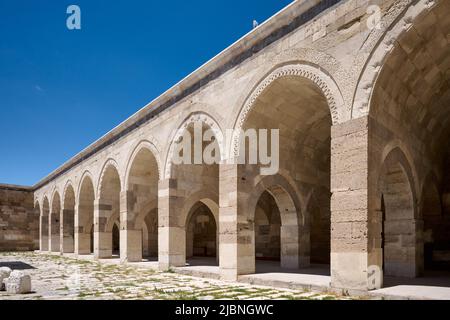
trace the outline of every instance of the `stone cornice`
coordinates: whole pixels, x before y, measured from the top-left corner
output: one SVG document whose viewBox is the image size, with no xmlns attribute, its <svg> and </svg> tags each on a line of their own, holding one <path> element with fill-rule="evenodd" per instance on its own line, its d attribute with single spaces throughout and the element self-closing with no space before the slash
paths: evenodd
<svg viewBox="0 0 450 320">
<path fill-rule="evenodd" d="M 14 185 L 6 184 L 0 184 L 0 192 L 1 190 L 12 191 L 28 192 L 32 192 L 34 189 L 33 187 L 25 186 Z"/>
</svg>

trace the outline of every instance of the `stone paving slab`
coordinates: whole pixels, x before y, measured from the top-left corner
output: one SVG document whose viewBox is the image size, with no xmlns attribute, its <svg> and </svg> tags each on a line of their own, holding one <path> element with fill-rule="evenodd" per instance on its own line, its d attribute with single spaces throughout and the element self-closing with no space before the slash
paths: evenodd
<svg viewBox="0 0 450 320">
<path fill-rule="evenodd" d="M 32 293 L 24 295 L 11 295 L 0 291 L 0 299 L 19 300 L 37 299 L 54 300 L 82 299 L 97 300 L 147 299 L 158 300 L 213 300 L 217 299 L 236 300 L 257 300 L 274 299 L 297 300 L 350 299 L 332 293 L 322 292 L 316 293 L 306 290 L 297 290 L 274 288 L 243 283 L 227 282 L 214 279 L 205 279 L 169 272 L 162 272 L 146 268 L 93 261 L 85 259 L 76 259 L 54 255 L 28 252 L 30 253 L 0 253 L 0 265 L 13 265 L 18 262 L 27 267 L 24 271 L 32 277 Z"/>
<path fill-rule="evenodd" d="M 448 287 L 427 286 L 405 285 L 399 285 L 391 287 L 375 290 L 370 293 L 370 295 L 376 297 L 380 297 L 384 299 L 401 300 L 450 300 L 450 288 Z"/>
<path fill-rule="evenodd" d="M 276 287 L 281 288 L 287 288 L 292 289 L 297 288 L 301 288 L 305 290 L 310 290 L 323 292 L 327 292 L 330 288 L 330 282 L 331 280 L 329 276 L 317 275 L 304 274 L 288 273 L 266 273 L 262 274 L 256 274 L 241 276 L 239 277 L 239 281 L 258 285 L 264 285 Z"/>
</svg>

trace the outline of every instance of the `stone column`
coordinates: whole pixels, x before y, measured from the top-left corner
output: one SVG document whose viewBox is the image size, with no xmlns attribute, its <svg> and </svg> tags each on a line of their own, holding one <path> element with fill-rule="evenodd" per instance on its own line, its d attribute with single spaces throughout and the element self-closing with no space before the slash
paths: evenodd
<svg viewBox="0 0 450 320">
<path fill-rule="evenodd" d="M 255 266 L 254 227 L 254 223 L 250 222 L 244 214 L 239 214 L 239 210 L 242 205 L 239 200 L 238 183 L 239 179 L 238 174 L 238 165 L 232 164 L 221 164 L 219 170 L 219 207 L 219 238 L 220 270 L 221 278 L 225 280 L 237 280 L 238 275 L 251 274 L 255 272 Z"/>
<path fill-rule="evenodd" d="M 112 232 L 107 232 L 106 227 L 107 220 L 112 214 L 112 205 L 109 201 L 102 199 L 98 199 L 94 201 L 94 259 L 111 258 L 112 256 Z"/>
<path fill-rule="evenodd" d="M 54 252 L 60 252 L 60 226 L 59 222 L 60 216 L 60 212 L 52 212 L 49 217 L 49 251 Z"/>
<path fill-rule="evenodd" d="M 49 249 L 49 233 L 48 229 L 49 225 L 49 221 L 48 216 L 42 216 L 41 214 L 40 219 L 40 251 L 48 251 Z"/>
<path fill-rule="evenodd" d="M 184 229 L 179 226 L 177 214 L 181 213 L 181 208 L 178 208 L 177 182 L 173 179 L 167 179 L 159 182 L 158 195 L 158 240 L 159 246 L 158 250 L 159 262 L 159 266 L 161 270 L 166 270 L 171 267 L 185 266 L 185 246 L 184 248 L 186 234 Z"/>
<path fill-rule="evenodd" d="M 75 235 L 74 233 L 75 251 L 74 249 L 76 255 L 89 255 L 91 252 L 91 236 L 88 228 L 91 227 L 87 225 L 88 221 L 83 221 L 79 211 L 83 211 L 85 212 L 89 211 L 90 204 L 84 203 L 86 204 L 80 203 L 81 204 L 76 204 L 75 209 Z"/>
<path fill-rule="evenodd" d="M 363 117 L 333 126 L 331 131 L 331 189 L 332 193 L 331 204 L 331 284 L 333 288 L 360 290 L 366 291 L 368 287 L 368 269 L 369 265 L 368 240 L 368 117 Z"/>
<path fill-rule="evenodd" d="M 138 212 L 135 211 L 136 199 L 132 191 L 123 191 L 120 196 L 120 226 L 120 257 L 122 262 L 142 262 L 142 230 L 136 230 L 135 223 Z"/>
<path fill-rule="evenodd" d="M 282 224 L 280 232 L 281 244 L 281 248 L 280 264 L 282 268 L 294 269 L 299 267 L 300 262 L 299 259 L 300 248 L 299 237 L 299 227 L 296 225 L 289 225 L 283 226 Z"/>
<path fill-rule="evenodd" d="M 60 253 L 74 253 L 74 228 L 75 214 L 74 210 L 66 209 L 61 210 L 60 225 L 60 236 L 61 234 L 60 241 L 61 246 Z"/>
</svg>

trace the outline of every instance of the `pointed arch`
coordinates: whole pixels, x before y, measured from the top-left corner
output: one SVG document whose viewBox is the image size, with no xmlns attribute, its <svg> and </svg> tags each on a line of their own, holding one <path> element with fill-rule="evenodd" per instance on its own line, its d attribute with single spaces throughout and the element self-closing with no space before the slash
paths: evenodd
<svg viewBox="0 0 450 320">
<path fill-rule="evenodd" d="M 371 111 L 373 103 L 371 102 L 377 80 L 397 40 L 410 29 L 414 22 L 418 20 L 424 14 L 433 8 L 440 1 L 421 0 L 416 1 L 405 2 L 391 8 L 382 21 L 383 30 L 380 31 L 375 28 L 371 33 L 369 37 L 371 41 L 366 42 L 370 44 L 376 40 L 376 44 L 366 62 L 359 78 L 355 92 L 352 105 L 352 119 L 367 115 Z M 379 37 L 378 42 L 375 37 Z"/>
<path fill-rule="evenodd" d="M 75 246 L 74 252 L 79 255 L 86 255 L 93 252 L 93 236 L 94 214 L 94 202 L 96 198 L 96 189 L 94 185 L 94 180 L 91 173 L 89 171 L 85 171 L 80 180 L 76 194 L 77 200 L 76 199 L 75 220 L 75 234 L 74 238 Z"/>
<path fill-rule="evenodd" d="M 97 189 L 94 183 L 95 180 L 94 180 L 93 176 L 89 170 L 85 170 L 81 176 L 80 180 L 79 181 L 75 195 L 76 195 L 76 203 L 79 203 L 81 193 L 83 185 L 86 183 L 90 182 L 93 188 L 94 194 L 94 198 L 98 198 L 97 197 L 96 191 Z"/>
<path fill-rule="evenodd" d="M 113 237 L 114 226 L 116 222 L 120 221 L 120 209 L 122 186 L 122 181 L 118 165 L 115 160 L 110 158 L 105 162 L 98 181 L 98 191 L 97 189 L 98 198 L 95 202 L 94 217 L 95 230 L 94 231 L 94 255 L 96 259 L 112 257 L 113 251 Z"/>
<path fill-rule="evenodd" d="M 220 159 L 224 160 L 226 155 L 225 151 L 224 138 L 224 134 L 218 122 L 210 115 L 204 112 L 198 111 L 200 112 L 194 112 L 184 119 L 170 139 L 170 146 L 167 153 L 165 162 L 164 177 L 166 179 L 170 178 L 171 175 L 172 161 L 174 155 L 175 143 L 180 140 L 180 139 L 191 124 L 200 123 L 205 124 L 214 134 L 215 138 L 220 150 Z"/>
<path fill-rule="evenodd" d="M 74 242 L 75 240 L 75 215 L 76 197 L 74 189 L 72 182 L 68 180 L 64 188 L 62 202 L 62 206 L 61 225 L 62 229 L 61 234 L 61 249 L 63 253 L 73 253 L 75 248 Z"/>
<path fill-rule="evenodd" d="M 73 193 L 74 197 L 74 202 L 76 199 L 75 194 L 75 190 L 73 182 L 69 179 L 70 180 L 67 180 L 64 186 L 62 193 L 62 206 L 64 209 L 65 205 L 64 203 L 66 198 L 68 198 L 68 193 L 71 194 Z"/>
<path fill-rule="evenodd" d="M 135 145 L 130 154 L 127 158 L 127 162 L 125 174 L 125 188 L 128 188 L 129 183 L 130 173 L 137 157 L 145 150 L 149 151 L 153 157 L 156 163 L 157 167 L 158 180 L 161 180 L 163 178 L 162 171 L 162 166 L 161 162 L 160 157 L 161 152 L 154 139 L 150 139 L 148 140 L 144 140 L 140 141 Z"/>
<path fill-rule="evenodd" d="M 297 268 L 302 265 L 309 265 L 309 251 L 310 251 L 308 218 L 302 212 L 302 204 L 294 189 L 285 178 L 279 175 L 265 176 L 254 188 L 249 205 L 248 211 L 252 216 L 247 218 L 254 222 L 253 231 L 251 235 L 255 257 L 256 260 L 256 238 L 258 230 L 257 211 L 264 196 L 266 196 L 276 204 L 278 220 L 279 257 L 281 266 L 288 268 Z M 272 225 L 269 218 L 269 227 Z"/>
<path fill-rule="evenodd" d="M 50 251 L 55 252 L 60 252 L 60 235 L 61 205 L 61 199 L 59 191 L 55 188 L 53 192 L 51 203 L 51 207 L 49 219 L 49 247 Z"/>
<path fill-rule="evenodd" d="M 117 176 L 119 179 L 120 189 L 122 190 L 123 189 L 121 176 L 119 166 L 116 160 L 112 158 L 108 158 L 105 162 L 100 173 L 97 183 L 97 193 L 98 197 L 101 197 L 101 194 L 102 186 L 104 186 L 104 180 L 107 175 L 108 172 L 112 172 L 109 170 L 114 169 L 117 174 Z"/>
<path fill-rule="evenodd" d="M 288 62 L 275 67 L 252 89 L 240 111 L 234 125 L 234 130 L 232 144 L 229 148 L 229 158 L 237 157 L 239 151 L 240 137 L 238 133 L 242 130 L 250 112 L 255 105 L 258 98 L 264 93 L 266 89 L 279 79 L 287 77 L 300 77 L 308 80 L 318 87 L 325 97 L 330 111 L 333 123 L 339 123 L 339 110 L 344 110 L 344 100 L 338 86 L 331 76 L 318 66 L 309 63 L 301 62 Z"/>
<path fill-rule="evenodd" d="M 384 159 L 379 175 L 378 190 L 380 202 L 380 209 L 379 224 L 382 226 L 380 231 L 382 259 L 380 263 L 385 275 L 392 276 L 414 277 L 420 274 L 423 267 L 423 243 L 421 237 L 417 237 L 422 231 L 417 229 L 421 228 L 421 224 L 417 223 L 418 215 L 416 196 L 414 188 L 414 181 L 410 165 L 405 155 L 400 148 L 396 147 L 389 152 Z"/>
</svg>

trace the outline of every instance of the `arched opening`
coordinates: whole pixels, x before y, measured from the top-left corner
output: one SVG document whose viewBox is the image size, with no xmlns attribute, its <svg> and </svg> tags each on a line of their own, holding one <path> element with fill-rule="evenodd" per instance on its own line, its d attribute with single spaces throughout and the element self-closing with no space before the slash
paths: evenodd
<svg viewBox="0 0 450 320">
<path fill-rule="evenodd" d="M 254 212 L 254 232 L 252 236 L 254 245 L 254 249 L 256 272 L 263 272 L 268 271 L 274 268 L 278 270 L 281 268 L 294 270 L 302 266 L 309 265 L 309 231 L 302 228 L 302 218 L 299 214 L 299 210 L 290 194 L 281 185 L 270 185 L 262 192 L 257 201 Z M 264 180 L 260 185 L 265 185 Z"/>
<path fill-rule="evenodd" d="M 191 263 L 197 263 L 202 260 L 199 258 L 217 258 L 217 223 L 213 213 L 203 202 L 198 202 L 191 208 L 186 225 L 186 257 Z M 213 264 L 218 259 L 210 259 L 208 262 Z"/>
<path fill-rule="evenodd" d="M 119 173 L 114 165 L 107 165 L 103 172 L 100 184 L 99 195 L 98 201 L 95 205 L 94 218 L 94 254 L 95 258 L 100 259 L 113 258 L 113 231 L 115 224 L 120 220 L 120 199 L 121 185 Z"/>
<path fill-rule="evenodd" d="M 258 201 L 255 214 L 255 257 L 257 260 L 272 261 L 280 261 L 281 253 L 281 239 L 280 235 L 281 231 L 281 219 L 279 210 L 274 198 L 265 190 Z"/>
<path fill-rule="evenodd" d="M 145 221 L 144 221 L 142 225 L 142 253 L 143 257 L 147 257 L 150 256 L 149 239 L 149 233 L 147 225 Z"/>
<path fill-rule="evenodd" d="M 284 228 L 283 223 L 284 207 L 281 211 L 279 201 L 272 190 L 268 189 L 258 201 L 256 213 L 250 207 L 248 212 L 241 211 L 240 215 L 245 213 L 250 226 L 255 213 L 255 248 L 256 264 L 266 259 L 280 259 L 282 267 L 293 269 L 310 266 L 311 257 L 313 253 L 314 262 L 326 263 L 325 267 L 329 272 L 330 246 L 330 187 L 331 131 L 332 119 L 328 100 L 321 88 L 312 80 L 297 74 L 296 70 L 304 67 L 300 65 L 287 65 L 282 67 L 286 72 L 280 77 L 268 77 L 270 81 L 254 98 L 242 126 L 245 136 L 241 136 L 240 143 L 241 151 L 245 141 L 246 163 L 238 165 L 238 194 L 243 197 L 239 200 L 243 208 L 247 207 L 246 203 L 255 201 L 253 189 L 265 177 L 261 169 L 270 166 L 261 163 L 261 151 L 272 157 L 279 156 L 279 166 L 277 174 L 288 179 L 292 187 L 292 197 L 278 189 L 277 194 L 285 199 L 294 197 L 298 199 L 308 199 L 308 195 L 314 193 L 314 199 L 310 198 L 305 207 L 292 205 L 288 210 L 296 210 L 296 225 L 290 223 Z M 274 154 L 277 150 L 262 150 L 258 148 L 258 164 L 251 163 L 250 151 L 256 149 L 264 134 L 260 129 L 269 129 L 268 148 L 276 137 L 270 130 L 274 129 L 279 131 L 279 154 Z M 291 241 L 289 250 L 283 248 L 283 233 L 288 229 L 292 230 L 287 238 L 296 239 L 297 243 Z M 270 244 L 273 248 L 265 247 L 265 255 L 262 251 L 265 242 L 274 239 Z M 276 256 L 278 236 L 280 239 L 280 256 Z M 252 139 L 252 129 L 256 134 L 259 140 Z M 242 233 L 253 233 L 251 227 Z M 246 273 L 251 273 L 252 268 L 247 268 Z M 297 248 L 300 252 L 293 253 Z"/>
<path fill-rule="evenodd" d="M 152 209 L 145 217 L 142 223 L 142 251 L 143 257 L 149 260 L 156 260 L 158 257 L 158 212 L 157 208 Z"/>
<path fill-rule="evenodd" d="M 40 251 L 48 251 L 49 249 L 49 202 L 47 197 L 44 197 L 41 214 L 40 217 Z"/>
<path fill-rule="evenodd" d="M 385 274 L 413 276 L 427 275 L 427 269 L 432 268 L 434 257 L 444 265 L 450 262 L 450 223 L 445 211 L 445 181 L 449 171 L 449 155 L 448 151 L 450 132 L 450 114 L 448 106 L 450 102 L 450 84 L 449 80 L 450 50 L 448 43 L 449 23 L 443 12 L 449 12 L 450 6 L 449 1 L 436 1 L 428 8 L 413 4 L 407 14 L 411 14 L 410 25 L 405 29 L 404 19 L 398 19 L 398 23 L 392 26 L 389 35 L 400 34 L 391 42 L 392 48 L 385 52 L 384 42 L 379 50 L 387 53 L 383 61 L 370 98 L 370 118 L 369 142 L 371 146 L 369 159 L 380 159 L 371 163 L 380 168 L 384 165 L 381 153 L 389 145 L 400 145 L 403 152 L 407 152 L 408 165 L 414 169 L 411 173 L 406 174 L 404 163 L 390 165 L 384 173 L 374 170 L 378 175 L 369 175 L 370 179 L 384 179 L 385 233 L 385 251 L 394 246 L 394 239 L 402 239 L 403 242 L 411 242 L 408 249 L 400 247 L 400 240 L 397 243 L 396 253 L 386 253 L 386 257 L 395 255 L 397 260 L 403 259 L 401 263 L 392 264 L 385 260 Z M 414 228 L 405 221 L 401 227 L 403 235 L 398 234 L 392 237 L 391 216 L 406 215 L 407 212 L 414 212 Z M 409 182 L 410 192 L 416 197 L 410 204 L 411 196 L 407 196 L 405 174 L 413 183 Z M 375 226 L 368 231 L 377 237 L 383 231 Z M 431 171 L 435 177 L 432 181 L 428 180 L 428 175 Z M 378 205 L 371 214 L 378 215 Z M 415 266 L 411 266 L 415 254 Z M 416 244 L 416 253 L 411 247 Z M 450 272 L 446 277 L 450 280 Z M 379 59 L 380 54 L 374 53 Z"/>
<path fill-rule="evenodd" d="M 172 143 L 173 154 L 169 154 L 170 168 L 169 172 L 171 181 L 177 186 L 177 195 L 170 200 L 172 208 L 181 208 L 181 214 L 172 213 L 171 220 L 179 229 L 181 241 L 175 245 L 180 257 L 179 266 L 187 265 L 192 266 L 216 266 L 218 262 L 218 220 L 219 184 L 219 165 L 221 154 L 217 133 L 210 125 L 214 120 L 203 121 L 192 115 L 182 127 L 181 137 Z M 212 236 L 197 241 L 205 231 L 208 235 L 215 228 L 215 247 L 212 243 Z M 200 210 L 198 214 L 193 215 L 193 208 Z M 200 258 L 194 256 L 202 253 L 206 256 Z M 213 213 L 214 221 L 207 212 Z M 186 257 L 191 258 L 186 262 Z"/>
<path fill-rule="evenodd" d="M 49 237 L 49 248 L 51 252 L 60 252 L 60 222 L 61 206 L 61 202 L 60 197 L 58 192 L 55 192 L 53 196 L 52 203 L 52 207 L 50 212 L 49 225 L 49 230 L 50 232 Z"/>
<path fill-rule="evenodd" d="M 95 193 L 92 180 L 89 176 L 85 176 L 81 183 L 81 186 L 79 190 L 78 207 L 75 223 L 75 253 L 79 255 L 87 255 L 93 253 L 93 235 L 94 227 L 93 229 L 94 217 L 94 207 Z"/>
<path fill-rule="evenodd" d="M 414 199 L 411 182 L 408 176 L 408 171 L 402 163 L 405 161 L 399 149 L 395 149 L 387 157 L 382 168 L 380 176 L 379 188 L 381 196 L 381 214 L 380 216 L 381 230 L 382 268 L 384 276 L 403 277 L 415 277 L 418 272 L 418 259 L 421 249 L 419 246 L 416 235 L 416 224 L 414 208 Z"/>
<path fill-rule="evenodd" d="M 117 220 L 114 224 L 112 232 L 112 254 L 115 255 L 119 255 L 120 253 L 120 222 Z"/>
<path fill-rule="evenodd" d="M 159 174 L 158 163 L 153 153 L 149 147 L 141 147 L 133 157 L 127 180 L 127 197 L 133 200 L 127 202 L 127 220 L 124 222 L 128 238 L 127 242 L 126 255 L 128 261 L 141 261 L 143 258 L 156 260 L 158 256 L 158 190 Z"/>
<path fill-rule="evenodd" d="M 41 241 L 40 237 L 41 233 L 40 229 L 41 219 L 41 207 L 39 203 L 39 201 L 36 201 L 33 208 L 33 213 L 35 217 L 39 217 L 39 229 L 33 232 L 33 237 L 32 235 L 33 243 L 33 247 L 38 250 L 40 250 L 40 245 Z"/>
<path fill-rule="evenodd" d="M 75 193 L 71 184 L 66 189 L 64 196 L 64 205 L 61 224 L 63 228 L 62 233 L 62 237 L 61 241 L 62 245 L 62 253 L 73 253 L 75 248 Z"/>
</svg>

